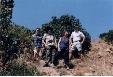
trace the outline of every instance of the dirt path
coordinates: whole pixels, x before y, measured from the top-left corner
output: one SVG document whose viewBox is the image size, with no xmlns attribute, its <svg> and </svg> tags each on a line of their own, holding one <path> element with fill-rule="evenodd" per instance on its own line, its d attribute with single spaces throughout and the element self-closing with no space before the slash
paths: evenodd
<svg viewBox="0 0 113 77">
<path fill-rule="evenodd" d="M 86 56 L 79 60 L 75 59 L 72 60 L 72 63 L 76 66 L 72 69 L 68 70 L 64 68 L 63 67 L 63 62 L 61 59 L 60 64 L 60 68 L 44 67 L 43 68 L 44 62 L 42 59 L 39 63 L 34 63 L 34 64 L 40 72 L 44 74 L 44 75 L 51 76 L 60 76 L 64 75 L 75 76 L 77 75 L 82 76 L 80 75 L 85 76 L 98 75 L 100 76 L 113 75 L 113 47 L 107 44 L 102 41 L 97 41 L 99 42 L 93 42 L 92 44 L 92 48 L 90 52 Z"/>
</svg>

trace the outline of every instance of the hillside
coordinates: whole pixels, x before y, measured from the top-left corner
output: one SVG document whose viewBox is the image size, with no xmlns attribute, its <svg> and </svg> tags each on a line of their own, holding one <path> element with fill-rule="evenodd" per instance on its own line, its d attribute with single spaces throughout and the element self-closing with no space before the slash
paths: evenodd
<svg viewBox="0 0 113 77">
<path fill-rule="evenodd" d="M 43 67 L 44 62 L 42 59 L 41 61 L 37 63 L 27 62 L 29 66 L 29 64 L 36 66 L 43 75 L 55 76 L 58 75 L 56 76 L 61 75 L 69 75 L 73 76 L 74 74 L 74 76 L 79 75 L 86 75 L 84 76 L 91 75 L 98 75 L 100 76 L 113 75 L 113 56 L 112 58 L 113 54 L 113 47 L 110 45 L 109 45 L 102 41 L 94 41 L 96 42 L 92 42 L 92 48 L 90 52 L 84 57 L 83 56 L 81 60 L 77 59 L 72 60 L 73 64 L 77 65 L 73 68 L 75 69 L 66 70 L 68 69 L 63 68 L 62 59 L 60 62 L 59 68 L 45 67 Z"/>
</svg>

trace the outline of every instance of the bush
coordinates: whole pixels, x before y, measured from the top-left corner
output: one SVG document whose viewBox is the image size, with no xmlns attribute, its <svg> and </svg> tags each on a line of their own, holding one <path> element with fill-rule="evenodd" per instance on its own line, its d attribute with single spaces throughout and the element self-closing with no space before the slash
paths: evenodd
<svg viewBox="0 0 113 77">
<path fill-rule="evenodd" d="M 113 30 L 109 30 L 108 32 L 100 34 L 99 38 L 100 38 L 106 42 L 113 44 Z"/>
<path fill-rule="evenodd" d="M 8 67 L 4 69 L 1 68 L 0 71 L 0 76 L 40 76 L 41 75 L 37 70 L 35 67 L 30 67 L 32 68 L 28 67 L 25 63 L 20 64 L 18 63 L 10 63 L 9 65 L 8 63 Z"/>
</svg>

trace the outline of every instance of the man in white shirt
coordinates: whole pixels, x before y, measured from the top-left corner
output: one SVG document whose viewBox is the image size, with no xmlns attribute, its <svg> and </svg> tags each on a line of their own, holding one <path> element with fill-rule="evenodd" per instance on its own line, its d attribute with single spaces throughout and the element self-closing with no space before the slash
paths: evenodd
<svg viewBox="0 0 113 77">
<path fill-rule="evenodd" d="M 47 30 L 49 31 L 45 34 L 44 34 L 43 38 L 43 42 L 45 47 L 47 51 L 46 52 L 46 61 L 44 66 L 48 66 L 49 63 L 51 63 L 53 64 L 53 61 L 55 54 L 55 50 L 57 47 L 56 39 L 54 35 L 53 35 L 51 30 Z M 53 51 L 54 49 L 54 53 Z M 51 55 L 53 56 L 50 56 Z M 52 62 L 51 62 L 51 61 L 52 61 Z"/>
<path fill-rule="evenodd" d="M 47 47 L 51 45 L 57 46 L 56 45 L 56 37 L 55 39 L 54 34 L 53 36 L 50 29 L 47 34 L 44 34 L 43 38 L 43 42 L 45 46 L 46 47 Z"/>
<path fill-rule="evenodd" d="M 69 55 L 69 59 L 71 59 L 72 53 L 77 47 L 79 57 L 82 50 L 82 45 L 85 39 L 85 35 L 81 32 L 79 27 L 75 27 L 75 31 L 73 32 L 72 33 L 70 37 L 70 48 Z"/>
</svg>

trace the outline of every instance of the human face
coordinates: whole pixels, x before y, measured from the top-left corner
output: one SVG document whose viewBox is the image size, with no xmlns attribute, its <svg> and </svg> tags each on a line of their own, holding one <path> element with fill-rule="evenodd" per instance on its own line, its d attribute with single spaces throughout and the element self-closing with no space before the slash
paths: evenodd
<svg viewBox="0 0 113 77">
<path fill-rule="evenodd" d="M 37 29 L 36 32 L 36 34 L 39 34 L 40 33 L 40 29 Z"/>
<path fill-rule="evenodd" d="M 80 30 L 77 28 L 74 30 L 77 32 Z"/>
<path fill-rule="evenodd" d="M 50 31 L 49 29 L 48 34 L 52 34 L 51 29 Z"/>
<path fill-rule="evenodd" d="M 68 32 L 65 32 L 64 35 L 65 36 L 67 37 L 68 36 Z"/>
</svg>

